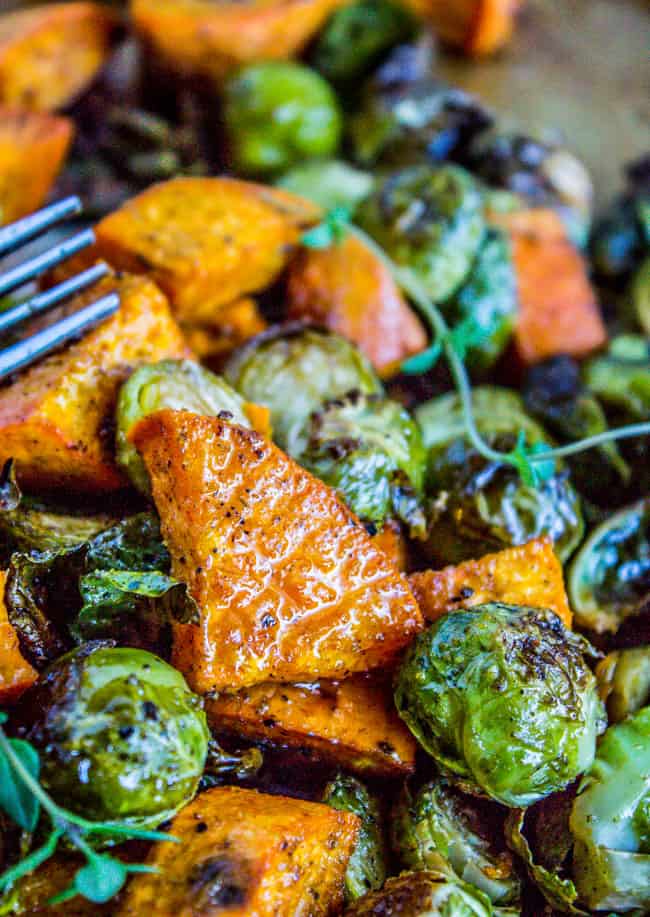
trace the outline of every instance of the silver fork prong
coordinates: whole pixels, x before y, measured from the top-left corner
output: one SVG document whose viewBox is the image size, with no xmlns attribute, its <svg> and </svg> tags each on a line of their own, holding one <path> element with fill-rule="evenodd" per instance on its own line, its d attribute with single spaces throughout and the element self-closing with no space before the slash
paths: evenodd
<svg viewBox="0 0 650 917">
<path fill-rule="evenodd" d="M 93 325 L 112 315 L 119 308 L 120 302 L 118 293 L 110 293 L 73 314 L 0 352 L 0 380 L 4 379 L 63 345 L 79 335 Z"/>
<path fill-rule="evenodd" d="M 106 264 L 100 263 L 44 292 L 37 295 L 5 311 L 0 313 L 0 335 L 5 333 L 16 325 L 44 312 L 95 283 L 108 273 L 108 268 Z"/>
<path fill-rule="evenodd" d="M 80 214 L 82 210 L 82 204 L 79 198 L 74 195 L 51 205 L 35 213 L 25 217 L 5 227 L 0 228 L 0 255 L 4 255 L 35 237 L 61 221 Z"/>
<path fill-rule="evenodd" d="M 20 287 L 73 255 L 79 251 L 93 244 L 95 237 L 93 231 L 89 229 L 83 231 L 9 271 L 0 277 L 0 297 Z"/>
</svg>

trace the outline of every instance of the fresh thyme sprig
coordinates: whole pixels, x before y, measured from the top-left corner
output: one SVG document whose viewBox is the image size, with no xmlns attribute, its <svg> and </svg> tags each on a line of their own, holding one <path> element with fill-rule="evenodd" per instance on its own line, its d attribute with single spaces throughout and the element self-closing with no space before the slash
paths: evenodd
<svg viewBox="0 0 650 917">
<path fill-rule="evenodd" d="M 2 727 L 7 720 L 6 714 L 0 712 L 0 808 L 21 828 L 30 834 L 34 832 L 43 810 L 51 822 L 51 830 L 42 846 L 38 848 L 0 875 L 0 892 L 6 892 L 21 878 L 34 870 L 54 854 L 60 841 L 64 839 L 86 857 L 86 864 L 77 871 L 71 886 L 55 896 L 50 903 L 56 904 L 80 895 L 96 903 L 103 903 L 114 897 L 122 888 L 129 874 L 156 871 L 151 867 L 141 864 L 126 864 L 106 853 L 100 853 L 89 843 L 88 838 L 94 835 L 115 838 L 178 842 L 176 838 L 163 832 L 144 830 L 118 823 L 89 821 L 58 805 L 49 795 L 39 781 L 40 761 L 37 750 L 27 741 L 8 737 Z"/>
</svg>

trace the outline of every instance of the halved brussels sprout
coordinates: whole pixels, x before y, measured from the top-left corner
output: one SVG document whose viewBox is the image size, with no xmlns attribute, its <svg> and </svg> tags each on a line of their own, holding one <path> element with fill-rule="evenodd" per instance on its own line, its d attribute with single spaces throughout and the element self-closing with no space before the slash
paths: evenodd
<svg viewBox="0 0 650 917">
<path fill-rule="evenodd" d="M 429 512 L 429 552 L 433 561 L 441 565 L 454 564 L 546 535 L 552 537 L 558 557 L 565 562 L 581 540 L 584 527 L 579 497 L 572 486 L 566 470 L 558 462 L 552 477 L 535 487 L 525 485 L 515 470 L 503 464 L 488 461 L 467 441 L 461 401 L 457 394 L 448 394 L 434 399 L 420 406 L 415 413 L 428 451 L 427 487 L 431 497 Z M 524 410 L 521 398 L 510 390 L 484 386 L 473 389 L 473 405 L 477 428 L 494 448 L 506 451 L 514 448 L 519 431 L 524 433 L 529 444 L 550 441 L 545 432 Z"/>
<path fill-rule="evenodd" d="M 400 716 L 442 770 L 462 778 L 464 788 L 485 794 L 509 807 L 525 807 L 564 787 L 590 766 L 595 754 L 596 737 L 604 726 L 604 709 L 597 692 L 596 680 L 583 659 L 590 648 L 586 640 L 566 630 L 558 617 L 549 610 L 494 603 L 447 613 L 414 641 L 399 668 L 395 685 L 395 702 Z"/>
<path fill-rule="evenodd" d="M 345 502 L 362 521 L 381 529 L 387 520 L 397 519 L 410 528 L 412 534 L 424 535 L 426 523 L 423 507 L 423 497 L 426 456 L 418 426 L 407 411 L 397 402 L 377 396 L 354 394 L 328 403 L 311 417 L 308 446 L 299 461 L 312 473 L 337 490 Z"/>
<path fill-rule="evenodd" d="M 201 415 L 217 416 L 225 413 L 237 424 L 250 428 L 250 422 L 244 410 L 244 401 L 223 379 L 193 361 L 168 359 L 157 363 L 143 365 L 135 370 L 119 391 L 116 413 L 116 438 L 117 460 L 136 488 L 146 495 L 150 495 L 150 483 L 144 464 L 135 447 L 128 439 L 129 431 L 142 419 L 148 415 L 164 408 L 192 411 Z"/>
<path fill-rule="evenodd" d="M 491 917 L 494 912 L 488 899 L 477 889 L 432 870 L 406 873 L 389 879 L 381 891 L 370 893 L 356 902 L 346 910 L 344 917 L 405 917 Z"/>
<path fill-rule="evenodd" d="M 369 195 L 374 185 L 374 178 L 371 173 L 357 169 L 342 160 L 315 160 L 298 165 L 286 173 L 277 182 L 278 186 L 292 193 L 308 199 L 319 205 L 326 211 L 342 206 L 349 208 L 350 212 L 354 213 L 361 201 Z"/>
<path fill-rule="evenodd" d="M 307 427 L 310 415 L 328 401 L 355 391 L 367 394 L 383 394 L 383 387 L 369 362 L 353 344 L 333 333 L 300 324 L 275 327 L 253 339 L 233 354 L 225 370 L 227 380 L 245 399 L 269 407 L 275 442 L 293 457 L 299 457 L 304 451 L 308 439 Z"/>
<path fill-rule="evenodd" d="M 647 913 L 650 908 L 650 707 L 646 707 L 620 723 L 610 726 L 599 745 L 595 761 L 583 780 L 571 814 L 570 825 L 574 839 L 573 862 L 574 880 L 581 899 L 590 908 L 599 911 L 613 909 L 627 911 L 637 907 Z"/>
<path fill-rule="evenodd" d="M 650 646 L 645 645 L 611 652 L 598 664 L 596 671 L 600 695 L 606 706 L 610 724 L 619 722 L 642 708 L 650 704 Z"/>
<path fill-rule="evenodd" d="M 369 793 L 367 789 L 358 779 L 339 773 L 334 780 L 327 785 L 323 797 L 323 802 L 335 809 L 350 812 L 358 816 L 361 822 L 356 845 L 349 862 L 345 877 L 346 899 L 352 902 L 369 892 L 381 888 L 386 880 L 387 872 L 386 853 L 381 812 L 378 800 Z"/>
<path fill-rule="evenodd" d="M 389 174 L 380 180 L 372 194 L 361 203 L 356 220 L 386 251 L 399 267 L 410 270 L 434 302 L 444 301 L 455 292 L 468 275 L 483 239 L 485 228 L 482 197 L 477 184 L 469 173 L 457 166 L 445 165 L 440 167 L 416 166 Z"/>
<path fill-rule="evenodd" d="M 25 726 L 19 732 L 38 749 L 41 760 L 41 781 L 53 798 L 73 811 L 92 820 L 109 820 L 151 829 L 171 817 L 193 797 L 199 783 L 207 753 L 209 734 L 201 699 L 189 690 L 181 673 L 149 652 L 90 643 L 58 659 L 22 698 L 16 720 Z"/>
<path fill-rule="evenodd" d="M 599 633 L 616 632 L 624 619 L 634 613 L 640 600 L 650 589 L 650 497 L 619 511 L 607 519 L 591 533 L 572 562 L 568 582 L 568 591 L 576 622 L 580 627 Z"/>
<path fill-rule="evenodd" d="M 622 335 L 612 340 L 606 353 L 591 358 L 583 365 L 583 377 L 586 385 L 606 406 L 622 413 L 624 420 L 645 420 L 650 418 L 650 341 L 640 336 L 632 335 Z"/>
<path fill-rule="evenodd" d="M 411 869 L 434 869 L 453 876 L 478 888 L 496 904 L 517 903 L 520 897 L 521 885 L 512 856 L 505 847 L 502 834 L 498 845 L 489 824 L 494 821 L 494 812 L 486 813 L 486 804 L 464 794 L 442 778 L 420 788 L 412 799 L 406 790 L 393 815 L 392 828 L 393 845 L 403 865 Z"/>
</svg>

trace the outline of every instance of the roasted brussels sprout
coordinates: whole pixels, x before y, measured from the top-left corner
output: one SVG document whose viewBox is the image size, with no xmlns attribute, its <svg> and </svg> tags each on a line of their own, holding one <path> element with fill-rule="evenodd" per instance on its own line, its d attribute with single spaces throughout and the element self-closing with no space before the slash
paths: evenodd
<svg viewBox="0 0 650 917">
<path fill-rule="evenodd" d="M 371 365 L 355 346 L 343 338 L 330 332 L 297 324 L 272 329 L 253 339 L 232 356 L 224 372 L 228 381 L 245 399 L 269 407 L 275 441 L 292 456 L 300 457 L 307 443 L 307 426 L 310 415 L 327 401 L 355 391 L 367 394 L 382 394 L 383 388 Z"/>
<path fill-rule="evenodd" d="M 566 630 L 558 617 L 549 610 L 492 603 L 446 614 L 416 639 L 407 652 L 396 677 L 395 702 L 399 713 L 420 743 L 443 771 L 460 776 L 464 786 L 511 807 L 524 807 L 564 787 L 590 766 L 595 752 L 596 738 L 604 725 L 604 709 L 597 693 L 596 680 L 583 659 L 590 646 L 584 639 Z"/>
<path fill-rule="evenodd" d="M 323 481 L 336 489 L 347 504 L 362 521 L 379 530 L 390 519 L 401 520 L 410 530 L 412 535 L 425 535 L 426 523 L 423 507 L 426 455 L 418 426 L 406 410 L 397 402 L 384 398 L 353 393 L 340 400 L 331 401 L 311 416 L 307 449 L 300 459 L 301 463 Z"/>
<path fill-rule="evenodd" d="M 433 560 L 441 565 L 454 564 L 545 535 L 552 537 L 558 557 L 565 561 L 582 539 L 583 523 L 579 498 L 571 484 L 565 469 L 558 465 L 552 477 L 536 487 L 524 485 L 515 469 L 485 459 L 466 441 L 461 402 L 457 395 L 451 394 L 432 399 L 415 412 L 428 453 L 427 487 L 431 496 L 429 514 L 429 551 Z M 486 386 L 473 389 L 473 404 L 477 427 L 493 447 L 507 451 L 514 447 L 519 431 L 523 431 L 529 444 L 548 441 L 543 429 L 524 412 L 521 397 L 509 390 Z"/>
<path fill-rule="evenodd" d="M 374 178 L 370 173 L 356 168 L 341 160 L 311 161 L 297 166 L 282 176 L 276 184 L 288 191 L 313 201 L 327 211 L 339 206 L 347 207 L 353 214 L 361 201 L 373 190 Z"/>
<path fill-rule="evenodd" d="M 455 292 L 467 276 L 481 244 L 485 229 L 480 190 L 469 173 L 456 166 L 447 165 L 439 167 L 416 166 L 390 174 L 379 181 L 374 191 L 360 206 L 356 221 L 381 245 L 400 267 L 410 270 L 430 297 L 437 302 L 444 301 Z"/>
<path fill-rule="evenodd" d="M 381 891 L 369 893 L 346 910 L 344 917 L 416 917 L 490 917 L 494 913 L 489 900 L 476 889 L 434 871 L 422 871 L 402 874 L 389 879 Z"/>
<path fill-rule="evenodd" d="M 441 778 L 422 787 L 412 799 L 406 791 L 393 814 L 392 829 L 393 845 L 403 865 L 411 869 L 434 869 L 454 876 L 478 888 L 495 904 L 510 904 L 519 901 L 521 885 L 512 856 L 504 846 L 502 815 L 500 845 L 490 829 L 490 821 L 494 821 L 494 812 L 486 812 L 486 803 L 465 795 Z"/>
<path fill-rule="evenodd" d="M 570 571 L 568 582 L 569 595 L 576 622 L 580 627 L 599 633 L 616 632 L 624 619 L 634 613 L 640 600 L 650 589 L 650 499 L 645 499 L 615 513 L 592 532 L 574 559 Z"/>
<path fill-rule="evenodd" d="M 571 814 L 570 825 L 574 839 L 573 860 L 573 877 L 581 899 L 590 909 L 629 911 L 636 907 L 647 913 L 650 906 L 650 707 L 646 707 L 620 723 L 610 726 L 599 745 L 595 761 L 583 780 Z"/>
<path fill-rule="evenodd" d="M 631 290 L 632 305 L 636 322 L 642 331 L 646 336 L 650 337 L 650 254 L 644 260 L 637 271 L 633 280 Z"/>
<path fill-rule="evenodd" d="M 645 645 L 611 652 L 598 664 L 596 670 L 600 695 L 606 705 L 609 724 L 621 722 L 629 715 L 650 704 L 650 646 Z"/>
<path fill-rule="evenodd" d="M 381 888 L 386 880 L 387 873 L 386 854 L 381 813 L 378 800 L 372 796 L 360 781 L 350 776 L 340 774 L 324 789 L 323 802 L 336 809 L 351 812 L 360 818 L 360 829 L 356 845 L 349 862 L 346 874 L 346 897 L 348 901 L 353 901 L 371 891 Z"/>
<path fill-rule="evenodd" d="M 612 340 L 606 353 L 593 357 L 584 364 L 583 377 L 586 385 L 606 406 L 621 414 L 623 420 L 645 420 L 650 418 L 650 341 L 640 336 L 632 335 L 622 335 Z"/>
<path fill-rule="evenodd" d="M 136 488 L 146 495 L 150 494 L 150 483 L 144 464 L 135 447 L 128 439 L 129 432 L 139 420 L 156 411 L 165 408 L 188 410 L 201 414 L 214 416 L 227 413 L 234 422 L 246 427 L 251 427 L 244 409 L 244 401 L 223 379 L 191 360 L 173 360 L 169 359 L 152 364 L 145 364 L 138 368 L 121 387 L 116 410 L 116 445 L 118 462 Z"/>
<path fill-rule="evenodd" d="M 209 735 L 201 700 L 189 690 L 181 674 L 155 656 L 142 650 L 113 648 L 100 643 L 90 643 L 58 659 L 22 698 L 16 721 L 25 724 L 20 733 L 38 749 L 41 759 L 41 781 L 53 798 L 88 819 L 120 822 L 140 827 L 154 827 L 171 817 L 195 794 L 207 754 Z"/>
<path fill-rule="evenodd" d="M 288 61 L 270 61 L 248 65 L 233 75 L 225 85 L 224 113 L 226 132 L 233 164 L 238 172 L 246 174 L 269 174 L 278 173 L 309 158 L 320 158 L 335 155 L 339 144 L 342 121 L 337 99 L 329 84 L 315 71 L 299 63 Z"/>
</svg>

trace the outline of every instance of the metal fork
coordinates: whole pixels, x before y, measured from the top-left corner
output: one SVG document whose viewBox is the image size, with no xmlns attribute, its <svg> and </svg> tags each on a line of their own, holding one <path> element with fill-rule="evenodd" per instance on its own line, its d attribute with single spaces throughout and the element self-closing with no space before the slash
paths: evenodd
<svg viewBox="0 0 650 917">
<path fill-rule="evenodd" d="M 77 337 L 92 326 L 110 316 L 118 309 L 120 302 L 118 294 L 112 292 L 45 328 L 10 345 L 3 348 L 2 339 L 6 333 L 29 319 L 44 313 L 95 283 L 109 271 L 105 265 L 99 264 L 81 272 L 46 291 L 37 293 L 0 313 L 0 381 L 27 366 Z M 95 238 L 92 230 L 86 229 L 3 272 L 0 269 L 0 298 L 17 290 L 76 253 L 93 244 Z M 78 197 L 70 197 L 0 229 L 0 257 L 7 255 L 51 229 L 62 221 L 81 213 L 82 205 Z"/>
</svg>

